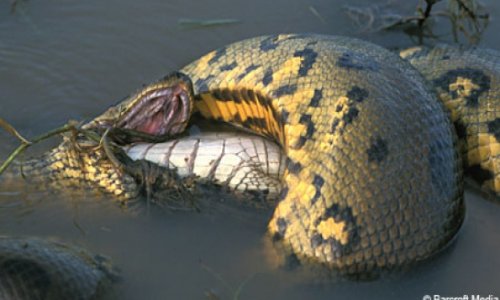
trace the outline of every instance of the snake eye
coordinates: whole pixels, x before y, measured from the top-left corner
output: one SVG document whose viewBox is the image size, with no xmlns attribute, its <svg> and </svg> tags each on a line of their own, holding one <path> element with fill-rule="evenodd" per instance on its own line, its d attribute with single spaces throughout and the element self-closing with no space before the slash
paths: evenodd
<svg viewBox="0 0 500 300">
<path fill-rule="evenodd" d="M 123 115 L 121 120 L 117 124 L 118 127 L 126 129 L 134 130 L 151 135 L 160 136 L 166 135 L 168 136 L 180 133 L 186 128 L 191 113 L 192 99 L 193 95 L 191 82 L 185 75 L 178 73 L 174 73 L 157 82 L 146 87 L 138 93 L 135 100 L 131 102 L 131 105 Z"/>
</svg>

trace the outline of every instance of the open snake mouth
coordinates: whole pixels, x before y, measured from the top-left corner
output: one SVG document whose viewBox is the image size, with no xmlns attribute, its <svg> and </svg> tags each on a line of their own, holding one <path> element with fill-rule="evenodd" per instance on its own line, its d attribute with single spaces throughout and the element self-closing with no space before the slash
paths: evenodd
<svg viewBox="0 0 500 300">
<path fill-rule="evenodd" d="M 129 111 L 125 113 L 123 118 L 117 123 L 117 127 L 136 131 L 155 136 L 171 136 L 182 132 L 185 128 L 190 117 L 191 109 L 191 101 L 189 92 L 183 84 L 177 84 L 172 86 L 154 89 L 148 92 L 138 100 Z"/>
</svg>

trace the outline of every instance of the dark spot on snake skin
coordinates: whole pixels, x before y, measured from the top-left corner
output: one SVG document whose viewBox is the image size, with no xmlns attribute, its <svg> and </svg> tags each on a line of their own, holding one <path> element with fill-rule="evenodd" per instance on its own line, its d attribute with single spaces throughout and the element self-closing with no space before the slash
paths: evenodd
<svg viewBox="0 0 500 300">
<path fill-rule="evenodd" d="M 198 94 L 199 93 L 207 92 L 209 90 L 208 85 L 207 83 L 212 79 L 214 78 L 214 75 L 210 75 L 205 78 L 199 78 L 195 81 L 194 85 L 196 90 L 198 90 Z"/>
<path fill-rule="evenodd" d="M 224 55 L 225 55 L 227 50 L 226 47 L 222 47 L 222 48 L 217 49 L 214 55 L 208 62 L 209 65 L 211 65 L 215 63 Z"/>
<path fill-rule="evenodd" d="M 277 48 L 279 44 L 277 41 L 277 36 L 269 36 L 261 41 L 260 44 L 260 50 L 264 52 L 265 52 L 276 49 Z"/>
<path fill-rule="evenodd" d="M 299 149 L 303 147 L 307 141 L 307 140 L 304 136 L 300 136 L 298 140 L 294 145 L 290 145 L 290 148 L 295 149 Z"/>
<path fill-rule="evenodd" d="M 243 101 L 243 97 L 242 92 L 241 90 L 223 89 L 221 91 L 224 98 L 222 98 L 227 100 L 225 101 L 232 101 L 239 104 L 240 103 Z"/>
<path fill-rule="evenodd" d="M 236 123 L 242 123 L 242 121 L 241 117 L 238 113 L 234 115 L 233 118 Z"/>
<path fill-rule="evenodd" d="M 244 71 L 236 77 L 239 82 L 241 80 L 247 75 L 251 72 L 259 68 L 260 67 L 259 65 L 251 64 L 250 66 L 246 67 Z"/>
<path fill-rule="evenodd" d="M 254 128 L 258 127 L 259 128 L 268 128 L 266 119 L 265 118 L 253 117 L 248 117 L 245 121 L 241 123 L 243 127 L 251 129 Z"/>
<path fill-rule="evenodd" d="M 255 93 L 252 89 L 241 89 L 240 93 L 243 100 L 244 100 L 247 102 L 255 102 L 255 99 L 257 99 L 257 97 Z"/>
<path fill-rule="evenodd" d="M 285 236 L 286 228 L 287 230 L 287 225 L 288 225 L 285 219 L 280 217 L 281 218 L 278 218 L 276 222 L 278 232 L 277 230 L 277 233 L 281 236 Z"/>
<path fill-rule="evenodd" d="M 22 283 L 22 287 L 24 291 L 28 291 L 33 298 L 34 299 L 45 299 L 52 282 L 50 275 L 45 269 L 36 262 L 31 260 L 18 258 L 14 258 L 12 259 L 7 259 L 0 264 L 0 280 L 8 282 L 11 281 Z"/>
<path fill-rule="evenodd" d="M 494 174 L 489 170 L 483 168 L 479 165 L 473 165 L 466 168 L 466 173 L 470 175 L 477 183 L 481 185 L 485 183 L 486 181 L 491 180 L 494 178 Z"/>
<path fill-rule="evenodd" d="M 324 181 L 325 182 L 323 177 L 319 175 L 315 174 L 314 177 L 313 181 L 313 185 L 319 189 L 322 189 L 320 188 L 324 185 Z"/>
<path fill-rule="evenodd" d="M 352 123 L 353 120 L 358 116 L 359 112 L 359 110 L 355 107 L 350 107 L 348 111 L 343 117 L 343 121 L 344 121 L 346 125 Z"/>
<path fill-rule="evenodd" d="M 303 167 L 300 162 L 296 162 L 289 158 L 287 158 L 287 167 L 290 173 L 295 174 L 295 175 L 299 173 L 302 169 Z"/>
<path fill-rule="evenodd" d="M 212 89 L 211 94 L 216 100 L 223 101 L 223 97 L 221 91 L 222 90 L 217 89 L 215 90 L 213 90 Z"/>
<path fill-rule="evenodd" d="M 347 249 L 344 249 L 343 245 L 337 240 L 333 238 L 329 238 L 324 241 L 324 242 L 330 246 L 331 251 L 333 254 L 335 258 L 339 258 L 349 253 L 351 251 L 347 251 Z"/>
<path fill-rule="evenodd" d="M 313 96 L 310 101 L 309 106 L 314 107 L 318 107 L 321 100 L 323 98 L 322 89 L 315 89 L 314 92 Z"/>
<path fill-rule="evenodd" d="M 495 120 L 488 122 L 488 131 L 489 133 L 494 135 L 496 140 L 500 142 L 500 118 L 496 118 Z"/>
<path fill-rule="evenodd" d="M 336 107 L 335 111 L 338 112 L 342 111 L 343 107 L 343 105 L 342 104 L 338 104 Z"/>
<path fill-rule="evenodd" d="M 211 91 L 211 95 L 217 100 L 220 101 L 225 101 L 228 99 L 223 95 L 223 91 L 220 89 L 215 89 Z"/>
<path fill-rule="evenodd" d="M 282 124 L 285 124 L 288 120 L 290 113 L 290 112 L 284 109 L 283 109 L 281 113 L 281 116 Z"/>
<path fill-rule="evenodd" d="M 256 102 L 260 104 L 260 106 L 261 106 L 265 109 L 269 108 L 271 105 L 271 101 L 266 97 L 259 93 L 256 93 L 255 96 L 256 96 L 255 98 Z"/>
<path fill-rule="evenodd" d="M 362 102 L 369 94 L 367 90 L 359 87 L 358 86 L 354 86 L 349 92 L 348 90 L 347 97 L 350 99 L 357 102 Z"/>
<path fill-rule="evenodd" d="M 239 90 L 233 90 L 225 88 L 221 89 L 215 89 L 211 91 L 211 95 L 216 99 L 219 101 L 226 102 L 230 102 L 241 103 L 242 99 L 242 95 Z"/>
<path fill-rule="evenodd" d="M 233 90 L 231 96 L 233 97 L 230 99 L 236 103 L 242 103 L 244 100 L 245 102 L 244 97 L 242 91 L 243 90 Z"/>
<path fill-rule="evenodd" d="M 281 86 L 273 92 L 275 97 L 280 97 L 284 95 L 290 95 L 295 93 L 297 89 L 297 85 L 295 84 L 291 84 L 287 85 Z"/>
<path fill-rule="evenodd" d="M 465 125 L 461 122 L 459 121 L 455 121 L 454 124 L 457 134 L 458 138 L 462 140 L 466 138 L 467 134 L 467 130 Z"/>
<path fill-rule="evenodd" d="M 252 89 L 248 89 L 247 91 L 249 99 L 253 100 L 256 96 L 255 97 L 255 93 Z"/>
<path fill-rule="evenodd" d="M 274 233 L 272 237 L 272 241 L 274 242 L 278 242 L 282 240 L 283 240 L 283 236 L 281 236 L 277 233 Z"/>
<path fill-rule="evenodd" d="M 372 143 L 370 147 L 367 151 L 368 159 L 369 162 L 375 162 L 380 163 L 387 157 L 388 153 L 388 147 L 386 141 L 381 138 L 382 137 L 377 137 L 376 139 L 372 141 Z"/>
<path fill-rule="evenodd" d="M 454 100 L 460 96 L 456 90 L 450 90 L 450 85 L 455 84 L 459 77 L 465 78 L 470 80 L 480 88 L 471 91 L 469 95 L 465 97 L 466 102 L 466 106 L 471 107 L 477 107 L 479 104 L 479 98 L 482 94 L 490 89 L 490 77 L 486 75 L 483 71 L 477 69 L 469 68 L 460 68 L 458 69 L 450 70 L 438 78 L 433 81 L 434 86 L 438 87 L 451 95 Z M 456 89 L 463 90 L 464 86 L 458 86 Z"/>
<path fill-rule="evenodd" d="M 443 55 L 441 59 L 443 60 L 447 60 L 451 58 L 450 57 L 449 55 Z"/>
<path fill-rule="evenodd" d="M 344 222 L 344 231 L 348 233 L 348 244 L 342 245 L 337 239 L 331 238 L 326 239 L 321 239 L 323 243 L 328 244 L 331 248 L 332 253 L 337 257 L 348 254 L 352 252 L 354 246 L 358 244 L 360 240 L 357 227 L 355 218 L 350 207 L 341 207 L 339 204 L 335 203 L 332 206 L 326 209 L 324 214 L 313 223 L 317 226 L 322 222 L 330 218 L 333 218 L 335 222 Z M 321 240 L 317 239 L 317 243 Z"/>
<path fill-rule="evenodd" d="M 352 69 L 356 69 L 360 70 L 364 69 L 364 67 L 360 65 L 357 65 L 352 62 L 351 55 L 350 53 L 344 53 L 338 58 L 337 63 L 338 66 L 343 68 Z"/>
<path fill-rule="evenodd" d="M 313 133 L 314 135 L 315 129 L 314 122 L 312 122 L 312 116 L 309 114 L 303 114 L 299 120 L 299 123 L 306 125 L 306 133 L 305 138 L 308 139 L 312 138 Z"/>
<path fill-rule="evenodd" d="M 344 221 L 348 223 L 352 223 L 355 222 L 354 217 L 353 217 L 351 208 L 349 207 L 342 208 L 339 204 L 335 203 L 327 209 L 324 214 L 321 220 L 325 220 L 329 218 L 329 217 L 333 217 L 336 221 Z"/>
<path fill-rule="evenodd" d="M 269 67 L 265 72 L 263 77 L 262 82 L 264 86 L 268 86 L 273 80 L 273 72 L 272 68 Z"/>
<path fill-rule="evenodd" d="M 337 119 L 335 118 L 332 123 L 331 130 L 332 133 L 335 132 L 340 122 L 339 119 Z"/>
<path fill-rule="evenodd" d="M 256 97 L 255 96 L 255 92 L 251 89 L 242 89 L 241 92 L 242 97 L 248 102 L 254 102 Z"/>
<path fill-rule="evenodd" d="M 230 64 L 227 64 L 222 66 L 219 68 L 221 72 L 228 71 L 232 70 L 233 69 L 238 65 L 236 61 L 234 61 Z"/>
<path fill-rule="evenodd" d="M 315 174 L 314 177 L 313 181 L 313 185 L 315 188 L 315 194 L 311 200 L 311 203 L 314 204 L 321 196 L 321 189 L 325 182 L 323 177 L 319 175 Z"/>
<path fill-rule="evenodd" d="M 377 71 L 379 68 L 378 63 L 371 58 L 360 53 L 350 52 L 345 52 L 338 58 L 336 63 L 338 67 L 347 69 L 362 70 Z"/>
<path fill-rule="evenodd" d="M 307 48 L 303 50 L 299 50 L 294 53 L 294 57 L 301 57 L 301 64 L 298 72 L 300 77 L 301 76 L 306 76 L 308 72 L 312 67 L 316 60 L 318 53 L 312 49 L 308 48 Z"/>
<path fill-rule="evenodd" d="M 334 203 L 334 204 L 325 210 L 324 214 L 318 220 L 317 219 L 315 223 L 316 227 L 320 222 L 325 220 L 329 218 L 330 217 L 334 217 L 339 215 L 340 210 L 340 206 L 336 203 Z"/>
<path fill-rule="evenodd" d="M 290 148 L 297 149 L 298 149 L 302 148 L 307 141 L 311 139 L 315 131 L 315 127 L 314 124 L 311 119 L 311 115 L 309 114 L 303 114 L 299 120 L 299 123 L 306 125 L 306 131 L 305 135 L 299 137 L 298 142 L 294 144 L 289 144 Z"/>
<path fill-rule="evenodd" d="M 311 238 L 311 248 L 315 249 L 319 246 L 324 243 L 324 240 L 320 233 L 315 233 Z"/>
</svg>

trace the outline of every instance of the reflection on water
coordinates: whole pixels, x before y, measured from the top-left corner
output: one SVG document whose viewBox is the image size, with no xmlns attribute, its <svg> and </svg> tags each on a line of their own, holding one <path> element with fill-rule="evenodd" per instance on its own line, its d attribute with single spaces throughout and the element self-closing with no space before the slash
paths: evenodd
<svg viewBox="0 0 500 300">
<path fill-rule="evenodd" d="M 500 259 L 496 253 L 500 246 L 500 206 L 467 192 L 467 217 L 461 233 L 450 251 L 404 275 L 379 281 L 308 284 L 290 278 L 290 274 L 272 271 L 266 263 L 261 241 L 270 212 L 243 211 L 225 207 L 206 208 L 201 212 L 132 212 L 121 209 L 108 199 L 80 198 L 18 192 L 0 192 L 0 233 L 57 237 L 112 257 L 125 276 L 123 287 L 126 299 L 201 299 L 213 293 L 223 299 L 231 299 L 238 293 L 240 299 L 302 299 L 361 298 L 420 299 L 426 294 L 457 296 L 465 294 L 499 295 Z M 280 32 L 315 32 L 333 34 L 353 35 L 390 47 L 411 45 L 410 39 L 398 32 L 371 34 L 356 34 L 342 7 L 347 1 L 304 0 L 250 1 L 219 0 L 205 3 L 184 0 L 160 1 L 35 1 L 23 2 L 14 16 L 9 14 L 9 1 L 0 2 L 0 114 L 28 137 L 60 125 L 71 118 L 80 120 L 90 118 L 138 87 L 184 65 L 200 55 L 229 42 L 252 36 Z M 177 22 L 181 18 L 196 19 L 238 19 L 240 23 L 216 27 L 192 29 L 181 28 Z M 483 46 L 500 49 L 500 41 L 495 37 L 500 26 L 493 20 L 482 41 Z M 0 154 L 4 157 L 16 142 L 1 131 Z M 500 4 L 491 0 L 485 2 L 492 16 L 499 16 Z M 348 1 L 353 5 L 367 4 L 372 1 Z M 311 12 L 311 5 L 321 18 Z M 408 1 L 403 6 L 411 9 Z"/>
</svg>

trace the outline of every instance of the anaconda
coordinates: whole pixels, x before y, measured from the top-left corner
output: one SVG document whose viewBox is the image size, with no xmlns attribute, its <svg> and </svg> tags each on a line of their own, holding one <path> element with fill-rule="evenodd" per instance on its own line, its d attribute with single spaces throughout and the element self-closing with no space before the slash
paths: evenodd
<svg viewBox="0 0 500 300">
<path fill-rule="evenodd" d="M 445 68 L 438 69 L 430 52 L 421 52 L 417 66 L 428 66 L 432 74 L 420 73 L 395 54 L 373 44 L 345 37 L 289 34 L 259 37 L 235 43 L 209 53 L 175 73 L 141 89 L 88 124 L 84 128 L 99 131 L 118 127 L 158 136 L 177 134 L 183 131 L 191 113 L 198 114 L 207 119 L 225 122 L 271 139 L 278 144 L 286 158 L 277 205 L 268 227 L 269 234 L 288 254 L 305 263 L 318 263 L 345 273 L 357 273 L 400 266 L 422 260 L 437 252 L 454 237 L 463 221 L 462 168 L 458 144 L 452 120 L 471 137 L 479 132 L 469 128 L 481 128 L 480 143 L 467 143 L 468 153 L 475 153 L 480 158 L 481 174 L 490 173 L 484 184 L 498 194 L 495 183 L 498 157 L 496 126 L 498 115 L 498 56 L 490 56 L 491 62 L 478 72 L 467 72 L 477 63 L 469 53 L 452 50 L 441 55 Z M 123 200 L 137 195 L 138 185 L 133 176 L 117 171 L 100 150 L 82 154 L 67 140 L 36 167 L 32 161 L 25 167 L 36 173 L 36 169 L 43 168 L 54 178 L 68 177 L 92 182 Z M 461 102 L 472 100 L 481 105 L 455 106 L 448 104 L 443 92 L 437 92 L 448 108 L 436 99 L 432 87 L 448 92 Z M 479 117 L 470 119 L 461 117 L 464 110 L 466 115 L 476 112 Z M 443 78 L 433 80 L 436 73 Z M 478 161 L 466 159 L 476 166 Z"/>
</svg>

